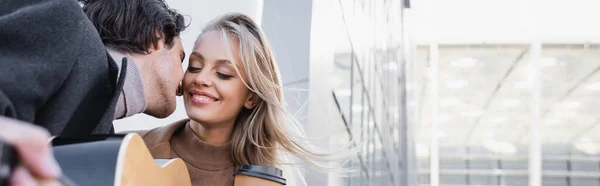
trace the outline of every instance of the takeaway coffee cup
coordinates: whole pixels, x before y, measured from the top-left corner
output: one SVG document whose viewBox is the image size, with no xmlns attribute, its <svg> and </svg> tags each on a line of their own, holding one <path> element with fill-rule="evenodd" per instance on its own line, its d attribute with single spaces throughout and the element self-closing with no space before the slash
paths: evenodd
<svg viewBox="0 0 600 186">
<path fill-rule="evenodd" d="M 234 182 L 234 186 L 279 186 L 286 185 L 286 179 L 282 177 L 283 171 L 277 168 L 268 166 L 243 165 L 242 165 L 239 169 L 235 171 L 234 175 L 235 177 Z"/>
</svg>

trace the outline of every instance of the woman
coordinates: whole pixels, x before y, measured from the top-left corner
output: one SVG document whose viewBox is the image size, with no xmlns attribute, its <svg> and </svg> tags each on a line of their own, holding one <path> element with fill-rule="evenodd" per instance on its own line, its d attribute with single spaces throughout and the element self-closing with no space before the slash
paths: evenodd
<svg viewBox="0 0 600 186">
<path fill-rule="evenodd" d="M 187 163 L 193 186 L 233 186 L 233 175 L 236 165 L 261 165 L 281 167 L 289 161 L 282 161 L 283 154 L 287 154 L 317 168 L 326 168 L 318 163 L 337 158 L 324 153 L 319 153 L 301 141 L 298 125 L 289 113 L 285 111 L 283 103 L 283 92 L 277 66 L 267 40 L 257 24 L 248 17 L 240 14 L 228 14 L 210 23 L 203 31 L 196 43 L 189 59 L 189 65 L 182 82 L 185 107 L 189 119 L 182 120 L 167 126 L 151 130 L 143 134 L 152 154 L 156 158 L 181 158 Z"/>
</svg>

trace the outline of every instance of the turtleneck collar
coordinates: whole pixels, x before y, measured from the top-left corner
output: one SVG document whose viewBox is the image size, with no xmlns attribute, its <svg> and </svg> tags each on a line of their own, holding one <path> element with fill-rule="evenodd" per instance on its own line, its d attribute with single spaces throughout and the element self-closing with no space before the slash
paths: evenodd
<svg viewBox="0 0 600 186">
<path fill-rule="evenodd" d="M 224 170 L 234 165 L 234 161 L 231 157 L 231 148 L 230 142 L 220 145 L 212 145 L 204 142 L 196 136 L 191 128 L 188 120 L 184 125 L 180 135 L 173 135 L 170 142 L 175 153 L 186 162 L 199 169 L 213 171 Z"/>
<path fill-rule="evenodd" d="M 116 106 L 115 112 L 114 119 L 120 119 L 144 112 L 147 106 L 146 97 L 144 88 L 143 84 L 142 75 L 136 64 L 129 55 L 115 50 L 107 47 L 107 50 L 111 56 L 115 61 L 119 68 L 119 72 L 122 70 L 121 64 L 122 58 L 127 58 L 127 71 L 124 84 L 118 100 Z"/>
</svg>

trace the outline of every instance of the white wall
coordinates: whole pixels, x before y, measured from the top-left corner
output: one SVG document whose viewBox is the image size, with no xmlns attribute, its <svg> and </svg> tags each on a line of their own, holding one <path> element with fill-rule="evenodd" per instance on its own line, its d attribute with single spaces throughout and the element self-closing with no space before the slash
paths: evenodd
<svg viewBox="0 0 600 186">
<path fill-rule="evenodd" d="M 297 118 L 302 122 L 306 122 L 308 94 L 309 72 L 309 67 L 311 19 L 311 14 L 312 4 L 310 0 L 301 1 L 293 0 L 265 0 L 263 10 L 263 19 L 262 26 L 271 46 L 279 68 L 283 83 L 285 100 L 289 111 L 296 114 Z"/>
<path fill-rule="evenodd" d="M 419 43 L 480 43 L 484 42 L 499 43 L 511 43 L 528 42 L 535 36 L 543 41 L 566 42 L 600 41 L 600 25 L 596 23 L 600 13 L 597 9 L 600 5 L 600 1 L 594 0 L 571 0 L 567 1 L 561 0 L 456 0 L 452 1 L 442 0 L 413 0 L 411 9 L 413 14 L 413 40 Z"/>
<path fill-rule="evenodd" d="M 191 21 L 189 26 L 181 35 L 186 53 L 188 56 L 193 47 L 195 41 L 205 24 L 220 15 L 230 12 L 240 12 L 248 15 L 260 23 L 262 18 L 262 14 L 263 0 L 183 0 L 166 0 L 170 7 L 179 10 L 182 14 L 186 16 L 187 21 Z M 177 108 L 174 114 L 167 118 L 163 119 L 159 119 L 148 116 L 144 114 L 139 114 L 135 116 L 120 120 L 114 122 L 116 132 L 130 130 L 136 130 L 149 129 L 169 124 L 180 119 L 187 118 L 183 104 L 182 98 L 178 96 L 177 103 Z M 187 67 L 187 55 L 183 65 L 185 70 Z"/>
</svg>

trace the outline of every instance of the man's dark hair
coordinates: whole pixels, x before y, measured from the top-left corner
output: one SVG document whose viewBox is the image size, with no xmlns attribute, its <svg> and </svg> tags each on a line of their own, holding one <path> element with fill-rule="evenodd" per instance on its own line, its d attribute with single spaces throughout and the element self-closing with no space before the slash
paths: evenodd
<svg viewBox="0 0 600 186">
<path fill-rule="evenodd" d="M 169 48 L 173 46 L 174 37 L 178 37 L 180 33 L 186 28 L 184 17 L 174 9 L 170 9 L 166 3 L 162 0 L 87 0 L 80 1 L 83 5 L 83 10 L 96 28 L 104 44 L 109 47 L 122 52 L 131 53 L 148 54 L 150 48 L 162 39 L 163 39 L 166 47 Z"/>
</svg>

